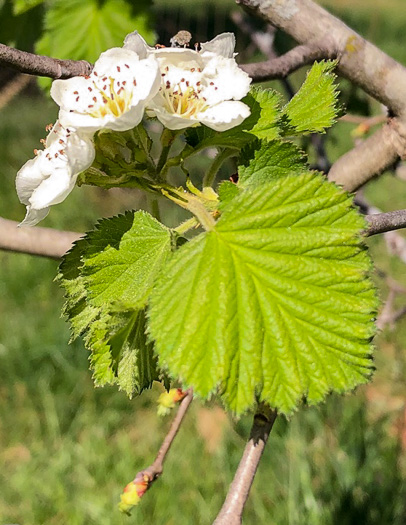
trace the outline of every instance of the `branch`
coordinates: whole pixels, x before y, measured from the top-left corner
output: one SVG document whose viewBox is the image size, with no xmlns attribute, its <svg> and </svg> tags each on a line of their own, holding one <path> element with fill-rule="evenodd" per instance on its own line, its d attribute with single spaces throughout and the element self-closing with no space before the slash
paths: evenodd
<svg viewBox="0 0 406 525">
<path fill-rule="evenodd" d="M 149 467 L 137 473 L 133 481 L 127 485 L 121 498 L 120 510 L 128 514 L 131 509 L 145 493 L 149 489 L 151 485 L 163 472 L 163 463 L 178 432 L 188 409 L 193 399 L 193 391 L 190 387 L 187 391 L 181 392 L 183 397 L 176 415 L 166 436 L 159 450 L 155 460 Z M 136 500 L 128 501 L 126 496 L 129 492 L 132 493 L 137 492 Z"/>
<path fill-rule="evenodd" d="M 240 525 L 242 522 L 242 515 L 259 463 L 267 441 L 277 415 L 275 411 L 262 404 L 258 409 L 254 417 L 253 425 L 251 431 L 250 438 L 245 448 L 244 453 L 229 489 L 228 494 L 221 510 L 212 525 Z"/>
<path fill-rule="evenodd" d="M 0 43 L 0 66 L 4 66 L 12 68 L 23 73 L 40 76 L 49 77 L 55 79 L 64 79 L 76 76 L 84 76 L 89 75 L 93 67 L 89 62 L 83 60 L 79 61 L 71 60 L 62 60 L 40 55 L 30 53 L 12 48 Z"/>
<path fill-rule="evenodd" d="M 23 253 L 51 258 L 58 259 L 71 248 L 72 243 L 78 239 L 81 235 L 80 233 L 65 231 L 61 231 L 48 228 L 38 227 L 23 227 L 19 228 L 17 222 L 0 218 L 0 249 L 3 250 Z"/>
<path fill-rule="evenodd" d="M 266 0 L 235 0 L 248 11 L 261 17 L 293 37 L 300 45 L 311 45 L 316 41 L 327 57 L 333 48 L 338 52 L 339 59 L 338 70 L 341 75 L 347 78 L 390 109 L 396 117 L 391 126 L 385 127 L 354 150 L 343 156 L 332 168 L 330 178 L 350 191 L 355 189 L 375 175 L 391 165 L 397 158 L 405 154 L 406 118 L 406 69 L 375 46 L 368 42 L 342 22 L 311 0 L 281 0 L 277 2 Z M 359 166 L 364 166 L 362 177 L 358 176 Z M 378 150 L 371 149 L 378 145 Z M 354 159 L 358 160 L 354 166 Z"/>
<path fill-rule="evenodd" d="M 366 218 L 369 225 L 365 233 L 367 237 L 370 236 L 399 229 L 406 228 L 406 209 L 390 212 L 367 215 Z"/>
<path fill-rule="evenodd" d="M 314 61 L 327 58 L 337 58 L 337 53 L 335 49 L 329 49 L 327 57 L 325 49 L 321 49 L 317 43 L 312 44 L 306 44 L 297 46 L 283 55 L 261 62 L 239 65 L 255 82 L 277 79 L 283 79 L 298 69 L 306 65 L 312 64 Z"/>
</svg>

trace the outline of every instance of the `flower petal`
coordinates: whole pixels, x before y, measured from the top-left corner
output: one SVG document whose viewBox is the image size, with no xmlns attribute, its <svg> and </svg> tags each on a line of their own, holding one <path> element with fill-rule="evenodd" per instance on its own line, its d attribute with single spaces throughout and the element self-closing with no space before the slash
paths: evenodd
<svg viewBox="0 0 406 525">
<path fill-rule="evenodd" d="M 147 58 L 148 55 L 154 51 L 154 48 L 148 45 L 144 39 L 137 31 L 133 31 L 132 33 L 128 34 L 125 38 L 123 48 L 128 49 L 135 52 L 139 57 L 141 59 Z"/>
<path fill-rule="evenodd" d="M 18 196 L 21 202 L 27 206 L 27 214 L 22 224 L 29 225 L 34 225 L 47 215 L 49 206 L 62 202 L 74 187 L 79 173 L 90 166 L 94 160 L 95 152 L 93 143 L 89 136 L 82 136 L 71 129 L 66 129 L 57 121 L 46 141 L 46 149 L 39 152 L 35 158 L 30 160 L 19 170 L 16 180 L 16 187 Z"/>
<path fill-rule="evenodd" d="M 138 125 L 142 119 L 145 105 L 158 91 L 160 83 L 160 76 L 158 63 L 153 55 L 140 61 L 137 54 L 129 49 L 114 48 L 102 53 L 91 74 L 88 78 L 76 77 L 70 79 L 54 81 L 51 90 L 51 96 L 61 107 L 59 118 L 64 127 L 73 127 L 83 132 L 92 133 L 103 128 L 119 131 L 126 131 Z"/>
<path fill-rule="evenodd" d="M 230 129 L 242 123 L 250 114 L 250 108 L 245 104 L 239 101 L 225 101 L 209 108 L 203 112 L 197 115 L 197 117 L 201 123 L 214 130 L 222 132 Z"/>
<path fill-rule="evenodd" d="M 49 208 L 44 208 L 40 210 L 32 209 L 31 206 L 27 206 L 27 210 L 26 215 L 24 219 L 18 226 L 34 226 L 37 224 L 47 216 L 49 212 Z"/>
<path fill-rule="evenodd" d="M 215 38 L 208 42 L 201 44 L 201 50 L 200 52 L 203 56 L 208 53 L 222 56 L 226 58 L 233 58 L 234 54 L 235 44 L 235 34 L 228 32 L 216 36 Z"/>
<path fill-rule="evenodd" d="M 163 106 L 159 105 L 153 105 L 153 111 L 147 112 L 151 115 L 157 117 L 160 122 L 167 128 L 173 130 L 178 130 L 199 125 L 199 121 L 195 118 L 186 118 L 182 116 L 172 112 L 167 111 Z"/>
<path fill-rule="evenodd" d="M 203 89 L 202 95 L 206 98 L 209 105 L 213 105 L 226 100 L 239 100 L 247 95 L 251 82 L 251 78 L 241 69 L 238 66 L 234 59 L 228 59 L 220 56 L 216 56 L 209 59 L 204 68 L 204 76 L 206 80 L 207 87 Z"/>
</svg>

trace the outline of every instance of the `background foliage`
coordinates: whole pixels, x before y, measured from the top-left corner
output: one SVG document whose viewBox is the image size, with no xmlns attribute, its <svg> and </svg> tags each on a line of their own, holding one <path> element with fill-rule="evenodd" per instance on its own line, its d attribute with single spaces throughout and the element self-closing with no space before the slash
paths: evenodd
<svg viewBox="0 0 406 525">
<path fill-rule="evenodd" d="M 69 332 L 55 303 L 63 304 L 62 293 L 54 282 L 57 263 L 27 256 L 1 253 L 0 258 L 0 465 L 0 521 L 6 523 L 60 524 L 185 523 L 209 524 L 218 509 L 238 462 L 251 420 L 244 418 L 234 426 L 219 409 L 195 404 L 169 457 L 165 475 L 140 504 L 130 520 L 114 511 L 120 491 L 131 475 L 151 461 L 169 423 L 157 419 L 154 406 L 158 387 L 131 403 L 124 394 L 108 388 L 94 390 L 85 351 L 79 342 L 68 347 Z M 278 419 L 244 516 L 244 524 L 271 523 L 295 525 L 349 524 L 400 525 L 406 521 L 406 504 L 404 452 L 406 448 L 405 400 L 406 321 L 399 321 L 394 332 L 388 329 L 377 339 L 376 363 L 377 371 L 372 384 L 359 389 L 354 397 L 330 397 L 325 407 L 305 409 L 288 423 Z M 15 174 L 44 134 L 44 125 L 56 118 L 56 107 L 31 91 L 0 109 L 1 215 L 20 221 L 24 212 L 14 193 Z M 334 3 L 334 7 L 350 24 L 405 64 L 406 52 L 401 31 L 406 18 L 402 0 L 376 1 L 371 16 L 371 0 Z M 80 231 L 89 229 L 100 216 L 116 214 L 130 208 L 151 207 L 134 192 L 106 191 L 83 187 L 54 209 L 43 225 Z M 230 26 L 226 14 L 233 1 L 213 2 L 207 10 L 201 1 L 186 9 L 162 0 L 157 3 L 157 20 L 166 19 L 170 35 L 180 28 L 207 27 L 207 39 Z M 57 8 L 58 2 L 39 4 L 24 13 L 27 2 L 5 0 L 0 15 L 0 40 L 29 49 L 40 34 L 35 20 L 42 21 L 45 7 Z M 405 207 L 406 182 L 387 173 L 368 187 L 366 196 L 385 211 Z M 369 241 L 377 265 L 406 286 L 404 262 L 388 257 L 382 237 Z M 331 161 L 351 146 L 353 124 L 340 123 L 329 133 L 327 145 Z M 371 113 L 377 106 L 344 83 L 342 99 L 354 113 Z M 193 169 L 197 179 L 204 173 L 204 161 Z M 174 221 L 172 208 L 162 208 L 169 222 Z M 287 44 L 282 36 L 277 40 L 281 50 Z M 293 78 L 298 86 L 303 77 L 300 72 Z M 135 2 L 126 4 L 135 10 L 142 4 Z M 385 285 L 377 278 L 385 298 Z M 97 2 L 102 8 L 110 2 Z M 242 35 L 238 45 L 245 45 Z"/>
</svg>

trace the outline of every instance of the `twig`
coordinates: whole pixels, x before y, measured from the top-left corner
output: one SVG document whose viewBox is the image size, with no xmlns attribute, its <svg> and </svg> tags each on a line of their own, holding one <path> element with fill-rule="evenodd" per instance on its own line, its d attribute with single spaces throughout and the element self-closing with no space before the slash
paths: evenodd
<svg viewBox="0 0 406 525">
<path fill-rule="evenodd" d="M 326 49 L 321 49 L 316 42 L 312 44 L 306 44 L 297 46 L 288 52 L 280 56 L 261 62 L 239 65 L 255 82 L 277 79 L 283 79 L 298 69 L 306 65 L 312 64 L 316 60 L 328 58 L 337 58 L 337 51 L 332 47 L 326 55 Z"/>
<path fill-rule="evenodd" d="M 46 257 L 54 259 L 60 259 L 71 247 L 72 243 L 78 239 L 82 234 L 68 231 L 63 231 L 40 227 L 24 227 L 18 228 L 18 222 L 0 218 L 0 250 L 17 252 Z"/>
<path fill-rule="evenodd" d="M 212 525 L 240 525 L 242 522 L 242 515 L 259 463 L 267 441 L 277 415 L 276 411 L 271 410 L 267 405 L 260 405 L 255 415 L 249 440 L 245 448 L 244 453 L 229 489 L 228 494 L 221 510 Z"/>
<path fill-rule="evenodd" d="M 4 107 L 19 93 L 33 80 L 30 76 L 19 74 L 14 78 L 7 83 L 0 92 L 0 111 Z"/>
<path fill-rule="evenodd" d="M 366 220 L 368 221 L 369 225 L 365 233 L 367 237 L 370 236 L 399 229 L 406 228 L 406 210 L 397 210 L 397 211 L 367 215 Z"/>
<path fill-rule="evenodd" d="M 84 76 L 89 75 L 93 67 L 89 62 L 83 60 L 79 61 L 71 60 L 62 60 L 26 52 L 12 48 L 0 43 L 0 66 L 6 66 L 26 74 L 48 77 L 55 79 L 64 79 L 76 76 Z"/>
<path fill-rule="evenodd" d="M 149 466 L 136 474 L 135 480 L 138 478 L 146 480 L 149 488 L 151 483 L 155 481 L 163 472 L 163 465 L 171 446 L 179 430 L 188 409 L 193 399 L 193 391 L 191 388 L 186 391 L 186 395 L 180 403 L 179 408 L 167 434 L 161 446 L 153 463 Z"/>
</svg>

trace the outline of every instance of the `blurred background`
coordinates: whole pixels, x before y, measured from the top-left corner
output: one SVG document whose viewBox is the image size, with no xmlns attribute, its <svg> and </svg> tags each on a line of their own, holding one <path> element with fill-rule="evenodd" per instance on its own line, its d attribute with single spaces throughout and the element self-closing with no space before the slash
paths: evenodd
<svg viewBox="0 0 406 525">
<path fill-rule="evenodd" d="M 163 524 L 167 525 L 210 524 L 221 505 L 247 439 L 251 417 L 233 423 L 216 404 L 194 403 L 168 458 L 163 476 L 143 499 L 130 518 L 120 515 L 116 506 L 122 489 L 140 469 L 150 464 L 171 421 L 156 416 L 156 398 L 163 389 L 158 385 L 132 402 L 114 388 L 94 389 L 86 353 L 80 340 L 69 346 L 69 328 L 60 315 L 64 295 L 54 282 L 58 262 L 19 254 L 0 253 L 0 524 L 69 525 Z M 403 316 L 406 299 L 406 238 L 400 231 L 394 237 L 382 236 L 370 240 L 382 302 L 391 294 L 391 311 L 376 342 L 376 371 L 373 382 L 347 397 L 331 396 L 325 405 L 314 408 L 305 407 L 289 421 L 277 419 L 244 514 L 244 524 L 313 525 L 406 525 L 406 324 Z M 259 22 L 243 18 L 232 0 L 145 0 L 0 0 L 0 42 L 60 58 L 95 60 L 102 50 L 120 44 L 127 33 L 137 28 L 149 42 L 166 44 L 179 29 L 191 30 L 195 41 L 205 41 L 224 31 L 236 32 L 240 62 L 265 59 L 251 37 L 264 34 L 262 51 L 285 52 L 292 44 L 288 37 L 270 32 Z M 57 109 L 44 90 L 50 83 L 0 69 L 0 216 L 20 222 L 25 212 L 14 191 L 15 175 L 45 135 L 45 125 L 56 120 Z M 406 66 L 406 13 L 403 0 L 324 0 L 319 2 Z M 353 118 L 342 120 L 323 138 L 310 138 L 303 144 L 313 165 L 323 168 L 373 131 L 384 110 L 357 88 L 341 80 L 341 103 Z M 80 231 L 89 230 L 98 218 L 133 208 L 149 209 L 150 203 L 135 191 L 77 187 L 64 203 L 53 208 L 43 226 Z M 406 171 L 402 164 L 367 185 L 359 199 L 386 212 L 406 207 Z M 286 81 L 267 84 L 288 96 L 304 79 L 303 69 Z M 172 207 L 163 207 L 164 221 L 171 225 L 182 219 Z M 200 179 L 206 162 L 202 159 L 191 168 L 196 183 Z"/>
</svg>

